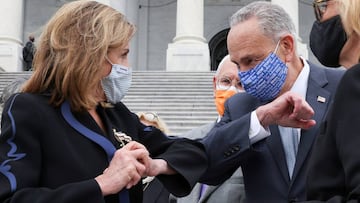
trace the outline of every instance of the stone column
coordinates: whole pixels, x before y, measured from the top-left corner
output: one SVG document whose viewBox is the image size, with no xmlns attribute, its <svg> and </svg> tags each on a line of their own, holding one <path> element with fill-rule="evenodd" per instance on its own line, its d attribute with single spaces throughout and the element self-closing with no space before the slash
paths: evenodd
<svg viewBox="0 0 360 203">
<path fill-rule="evenodd" d="M 143 7 L 139 8 L 139 12 L 137 28 L 136 36 L 134 36 L 138 39 L 137 42 L 138 46 L 137 47 L 137 51 L 136 53 L 137 57 L 137 70 L 141 71 L 150 70 L 148 58 L 149 58 L 148 47 L 149 41 L 148 43 L 149 37 L 149 17 L 150 13 L 149 8 L 148 6 L 141 6 Z M 142 0 L 140 4 L 146 5 L 150 5 L 150 1 L 154 1 L 152 0 Z M 163 71 L 165 71 L 165 63 L 162 68 Z"/>
<path fill-rule="evenodd" d="M 306 59 L 308 59 L 308 52 L 307 45 L 303 43 L 302 44 L 302 40 L 299 35 L 299 11 L 298 0 L 285 0 L 287 1 L 281 0 L 271 0 L 272 3 L 277 4 L 281 6 L 287 11 L 291 18 L 295 26 L 295 28 L 297 36 L 297 49 L 298 53 Z"/>
<path fill-rule="evenodd" d="M 128 20 L 133 24 L 137 26 L 138 22 L 138 18 L 139 0 L 120 0 L 122 1 L 116 0 L 107 0 L 110 1 L 110 6 L 111 6 L 116 9 L 120 12 L 125 15 Z M 129 62 L 130 66 L 134 69 L 132 70 L 138 70 L 137 56 L 138 50 L 138 30 L 135 34 L 135 36 L 131 39 L 130 43 Z"/>
<path fill-rule="evenodd" d="M 0 8 L 0 65 L 0 69 L 8 72 L 15 71 L 22 71 L 23 66 L 22 51 L 23 44 L 22 39 L 23 32 L 24 0 L 12 0 L 10 1 L 2 1 Z"/>
<path fill-rule="evenodd" d="M 210 60 L 208 44 L 203 36 L 204 24 L 204 0 L 178 0 L 177 3 L 176 34 L 172 44 L 171 42 L 168 46 L 167 52 L 166 71 L 210 71 Z"/>
</svg>

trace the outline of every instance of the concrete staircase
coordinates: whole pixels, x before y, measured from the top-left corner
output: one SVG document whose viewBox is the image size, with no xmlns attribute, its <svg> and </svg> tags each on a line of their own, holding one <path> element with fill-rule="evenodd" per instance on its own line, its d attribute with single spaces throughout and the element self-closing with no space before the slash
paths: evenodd
<svg viewBox="0 0 360 203">
<path fill-rule="evenodd" d="M 135 71 L 133 75 L 132 85 L 128 93 L 123 100 L 123 101 L 131 111 L 136 112 L 142 111 L 145 112 L 156 112 L 165 122 L 168 126 L 171 135 L 178 135 L 186 131 L 210 122 L 214 122 L 217 116 L 216 109 L 214 103 L 212 87 L 212 82 L 213 72 L 186 72 L 142 71 Z M 24 77 L 29 76 L 32 72 L 0 72 L 0 96 L 4 87 L 17 77 Z"/>
<path fill-rule="evenodd" d="M 1 96 L 3 91 L 6 86 L 17 78 L 23 77 L 26 78 L 30 77 L 31 72 L 27 72 L 23 71 L 25 72 L 0 72 L 0 96 Z"/>
</svg>

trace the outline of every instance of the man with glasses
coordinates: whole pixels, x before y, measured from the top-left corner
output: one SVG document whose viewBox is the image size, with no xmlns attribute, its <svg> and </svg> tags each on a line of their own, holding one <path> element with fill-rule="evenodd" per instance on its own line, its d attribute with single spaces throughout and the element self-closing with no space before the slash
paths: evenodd
<svg viewBox="0 0 360 203">
<path fill-rule="evenodd" d="M 244 92 L 239 79 L 237 65 L 231 62 L 229 55 L 226 55 L 219 64 L 216 72 L 213 78 L 213 88 L 215 104 L 218 114 L 218 118 L 213 122 L 194 129 L 182 135 L 184 137 L 192 139 L 200 139 L 206 136 L 206 135 L 215 124 L 220 120 L 224 113 L 224 104 L 226 100 L 235 94 L 240 92 Z M 195 185 L 191 193 L 187 197 L 179 198 L 171 202 L 184 203 L 217 203 L 221 202 L 232 203 L 243 203 L 245 198 L 245 194 L 241 169 L 239 168 L 233 173 L 231 177 L 222 184 L 215 186 L 210 186 L 199 183 Z"/>
<path fill-rule="evenodd" d="M 208 184 L 218 184 L 227 179 L 240 165 L 243 173 L 246 196 L 246 202 L 253 203 L 263 202 L 270 203 L 285 203 L 305 200 L 306 196 L 305 188 L 307 165 L 313 142 L 319 130 L 319 125 L 327 112 L 333 99 L 333 95 L 343 72 L 337 69 L 326 69 L 318 67 L 298 55 L 296 49 L 296 36 L 295 29 L 290 17 L 282 7 L 265 1 L 258 1 L 250 4 L 242 8 L 233 15 L 230 20 L 230 29 L 227 40 L 228 49 L 231 60 L 237 64 L 241 83 L 248 94 L 237 94 L 227 100 L 225 104 L 225 112 L 222 118 L 203 140 L 210 163 L 207 171 L 203 176 L 201 181 Z"/>
<path fill-rule="evenodd" d="M 346 68 L 350 68 L 351 67 L 359 62 L 360 54 L 360 46 L 358 45 L 359 37 L 356 35 L 347 36 L 343 27 L 339 14 L 339 6 L 337 0 L 314 0 L 313 5 L 315 15 L 316 19 L 313 24 L 310 34 L 310 47 L 313 53 L 322 65 L 329 67 L 338 67 L 342 66 Z"/>
</svg>

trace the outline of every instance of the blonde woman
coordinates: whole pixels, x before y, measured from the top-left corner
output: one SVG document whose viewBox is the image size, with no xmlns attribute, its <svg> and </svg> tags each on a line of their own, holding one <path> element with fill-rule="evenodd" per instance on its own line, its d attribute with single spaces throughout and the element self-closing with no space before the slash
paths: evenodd
<svg viewBox="0 0 360 203">
<path fill-rule="evenodd" d="M 341 66 L 347 69 L 358 63 L 360 56 L 360 45 L 359 43 L 360 39 L 358 35 L 346 34 L 343 23 L 348 23 L 344 16 L 340 17 L 340 6 L 338 0 L 314 0 L 313 4 L 316 20 L 313 24 L 309 37 L 310 41 L 310 48 L 319 61 L 321 63 L 325 66 L 332 67 L 339 67 Z M 358 17 L 349 17 L 355 20 L 359 20 Z M 352 0 L 344 3 L 349 4 L 347 3 L 353 4 Z"/>
<path fill-rule="evenodd" d="M 134 26 L 129 23 L 122 14 L 110 7 L 94 1 L 74 1 L 61 7 L 50 20 L 40 38 L 34 61 L 34 73 L 24 87 L 21 93 L 11 96 L 7 101 L 3 111 L 0 141 L 0 202 L 73 203 L 142 203 L 142 189 L 141 178 L 147 176 L 157 176 L 171 193 L 180 196 L 187 195 L 200 176 L 206 170 L 207 160 L 201 144 L 185 139 L 170 139 L 158 129 L 142 125 L 135 113 L 130 112 L 121 100 L 129 88 L 131 80 L 131 69 L 128 64 L 129 42 L 135 31 Z"/>
<path fill-rule="evenodd" d="M 360 202 L 360 138 L 359 134 L 360 130 L 360 112 L 359 108 L 360 100 L 360 64 L 358 63 L 360 52 L 353 49 L 354 54 L 358 55 L 355 63 L 345 74 L 339 84 L 335 97 L 332 110 L 322 125 L 321 129 L 313 148 L 313 152 L 310 161 L 309 171 L 307 179 L 307 199 L 311 202 L 329 202 L 333 203 L 356 202 Z M 360 37 L 360 0 L 339 0 L 340 15 L 344 27 L 349 39 Z M 352 46 L 356 47 L 360 47 L 360 40 L 356 40 Z"/>
<path fill-rule="evenodd" d="M 170 130 L 168 128 L 166 124 L 157 114 L 158 113 L 152 112 L 138 112 L 136 113 L 140 120 L 144 125 L 153 126 L 157 128 L 167 135 L 170 134 Z"/>
</svg>

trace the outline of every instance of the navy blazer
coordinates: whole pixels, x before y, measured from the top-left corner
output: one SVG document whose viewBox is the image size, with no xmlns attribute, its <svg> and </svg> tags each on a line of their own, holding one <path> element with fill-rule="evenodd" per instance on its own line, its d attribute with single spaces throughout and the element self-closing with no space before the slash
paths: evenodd
<svg viewBox="0 0 360 203">
<path fill-rule="evenodd" d="M 288 173 L 285 155 L 279 132 L 277 125 L 270 126 L 271 135 L 265 139 L 251 145 L 249 138 L 249 132 L 251 112 L 257 108 L 261 103 L 253 97 L 245 93 L 238 94 L 228 99 L 225 105 L 225 114 L 221 121 L 211 130 L 206 138 L 202 141 L 205 145 L 208 156 L 210 162 L 208 170 L 202 178 L 202 182 L 209 184 L 218 184 L 225 180 L 241 165 L 243 172 L 247 202 L 272 202 L 276 203 L 289 202 L 304 200 L 306 196 L 305 187 L 305 183 L 308 159 L 313 143 L 315 137 L 318 132 L 320 123 L 324 118 L 332 102 L 337 85 L 345 70 L 322 68 L 310 63 L 310 71 L 307 91 L 306 100 L 315 111 L 314 119 L 317 125 L 308 130 L 301 130 L 301 135 L 293 177 L 290 181 Z M 319 96 L 325 98 L 325 102 L 318 101 Z"/>
<path fill-rule="evenodd" d="M 217 203 L 221 202 L 228 203 L 244 203 L 245 195 L 243 180 L 243 176 L 242 173 L 241 168 L 238 168 L 232 176 L 221 184 L 214 186 L 208 186 L 204 193 L 202 195 L 200 199 L 199 198 L 201 188 L 201 184 L 197 183 L 189 195 L 181 198 L 177 198 L 174 202 L 179 203 Z M 207 135 L 208 131 L 209 132 L 217 122 L 212 122 L 193 129 L 181 135 L 183 137 L 193 139 L 200 139 Z"/>
</svg>

